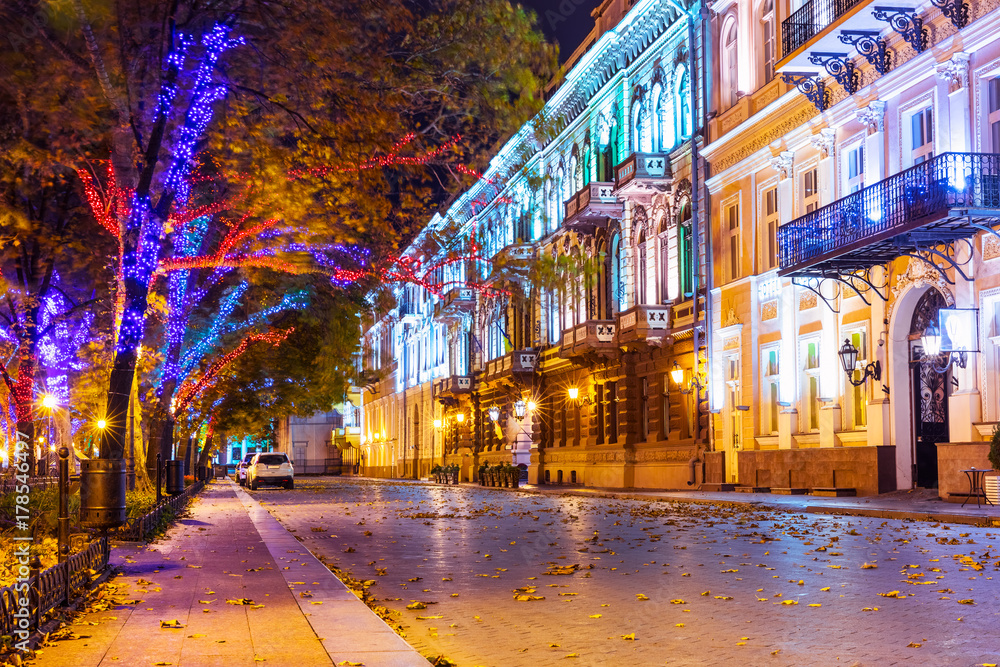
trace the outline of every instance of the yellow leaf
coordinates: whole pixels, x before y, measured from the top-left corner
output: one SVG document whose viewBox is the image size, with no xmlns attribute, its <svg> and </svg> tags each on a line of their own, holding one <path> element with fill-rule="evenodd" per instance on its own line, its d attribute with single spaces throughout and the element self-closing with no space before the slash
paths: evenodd
<svg viewBox="0 0 1000 667">
<path fill-rule="evenodd" d="M 679 623 L 675 624 L 675 627 L 685 627 L 685 624 L 683 623 Z"/>
<path fill-rule="evenodd" d="M 970 599 L 962 599 L 957 601 L 960 604 L 974 605 L 975 604 L 974 600 Z"/>
<path fill-rule="evenodd" d="M 909 647 L 914 648 L 918 648 L 922 646 L 922 644 L 920 643 L 911 642 L 906 646 Z"/>
<path fill-rule="evenodd" d="M 782 605 L 796 605 L 799 603 L 795 600 L 789 600 L 784 600 L 779 603 Z"/>
<path fill-rule="evenodd" d="M 686 604 L 688 603 L 682 599 L 673 599 L 669 601 L 671 602 L 671 604 L 681 605 Z M 646 599 L 644 598 L 639 598 L 642 599 Z"/>
<path fill-rule="evenodd" d="M 635 639 L 635 634 L 634 632 L 626 635 L 622 635 L 621 637 L 623 640 L 627 640 L 634 641 Z"/>
<path fill-rule="evenodd" d="M 200 638 L 205 637 L 208 635 L 199 633 L 194 633 L 196 634 L 189 635 L 188 638 Z"/>
<path fill-rule="evenodd" d="M 227 600 L 227 604 L 238 605 L 253 605 L 253 600 L 246 598 L 242 598 L 238 599 L 231 599 Z"/>
<path fill-rule="evenodd" d="M 906 596 L 900 596 L 900 591 L 891 591 L 886 593 L 878 593 L 879 596 L 890 598 L 895 598 L 904 597 Z"/>
<path fill-rule="evenodd" d="M 706 591 L 701 593 L 701 596 L 706 596 L 710 595 L 710 591 Z"/>
<path fill-rule="evenodd" d="M 185 627 L 179 622 L 181 621 L 174 619 L 176 620 L 161 620 L 160 625 L 161 628 L 175 629 L 179 629 Z"/>
<path fill-rule="evenodd" d="M 323 603 L 323 601 L 311 601 L 310 603 L 313 605 L 322 605 Z"/>
<path fill-rule="evenodd" d="M 861 567 L 861 569 L 875 569 L 878 567 L 877 564 L 865 562 Z"/>
<path fill-rule="evenodd" d="M 417 616 L 416 619 L 419 620 L 423 620 L 440 619 L 445 617 L 442 615 L 433 615 L 431 616 Z"/>
<path fill-rule="evenodd" d="M 354 662 L 347 660 L 337 663 L 337 667 L 363 667 L 365 663 L 358 662 Z"/>
<path fill-rule="evenodd" d="M 819 603 L 812 603 L 807 606 L 811 607 L 819 607 L 823 606 Z"/>
<path fill-rule="evenodd" d="M 418 601 L 413 601 L 412 603 L 406 606 L 407 609 L 412 610 L 426 609 L 426 604 L 422 602 Z"/>
<path fill-rule="evenodd" d="M 590 615 L 589 618 L 596 619 L 598 619 L 602 617 L 602 614 L 592 614 L 594 615 Z"/>
<path fill-rule="evenodd" d="M 820 589 L 820 591 L 825 592 L 826 592 L 830 591 L 830 587 L 824 587 Z"/>
<path fill-rule="evenodd" d="M 579 657 L 579 654 L 577 653 L 566 654 L 565 658 L 575 658 Z"/>
</svg>

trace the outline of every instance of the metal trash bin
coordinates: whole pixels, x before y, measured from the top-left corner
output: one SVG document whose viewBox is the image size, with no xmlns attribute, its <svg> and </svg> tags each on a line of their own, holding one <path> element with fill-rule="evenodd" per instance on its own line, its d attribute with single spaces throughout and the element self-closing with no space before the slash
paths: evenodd
<svg viewBox="0 0 1000 667">
<path fill-rule="evenodd" d="M 214 465 L 214 475 L 216 479 L 224 479 L 227 477 L 226 470 L 226 465 Z"/>
<path fill-rule="evenodd" d="M 84 526 L 101 530 L 111 529 L 123 525 L 126 520 L 126 470 L 125 461 L 121 459 L 89 459 L 81 462 L 81 490 L 80 523 Z"/>
<path fill-rule="evenodd" d="M 169 495 L 178 495 L 184 491 L 183 461 L 179 460 L 168 460 L 165 465 L 166 473 L 166 493 Z"/>
</svg>

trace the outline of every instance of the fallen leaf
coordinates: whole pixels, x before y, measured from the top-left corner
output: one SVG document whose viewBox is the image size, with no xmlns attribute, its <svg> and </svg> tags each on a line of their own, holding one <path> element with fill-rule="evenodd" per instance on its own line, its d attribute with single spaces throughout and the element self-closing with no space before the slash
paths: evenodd
<svg viewBox="0 0 1000 667">
<path fill-rule="evenodd" d="M 592 614 L 594 615 L 589 615 L 589 618 L 596 619 L 598 619 L 602 617 L 602 614 Z"/>
<path fill-rule="evenodd" d="M 181 621 L 174 619 L 176 620 L 161 620 L 160 625 L 161 628 L 175 629 L 179 629 L 185 627 L 179 622 Z"/>
</svg>

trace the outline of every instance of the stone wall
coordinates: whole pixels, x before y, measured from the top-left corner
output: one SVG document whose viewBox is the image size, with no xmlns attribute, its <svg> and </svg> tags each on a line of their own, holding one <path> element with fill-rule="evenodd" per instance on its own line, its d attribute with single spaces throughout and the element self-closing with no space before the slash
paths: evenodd
<svg viewBox="0 0 1000 667">
<path fill-rule="evenodd" d="M 806 488 L 829 487 L 856 488 L 858 495 L 872 495 L 896 490 L 895 467 L 895 446 L 880 446 L 874 447 L 826 448 L 741 451 L 738 458 L 740 484 L 778 488 L 793 487 Z"/>
<path fill-rule="evenodd" d="M 969 492 L 969 480 L 961 470 L 974 468 L 987 469 L 992 468 L 988 460 L 990 442 L 967 442 L 965 443 L 937 443 L 937 450 L 939 494 L 942 499 L 951 502 L 963 502 L 966 498 L 965 494 Z M 962 495 L 951 497 L 953 493 Z"/>
</svg>

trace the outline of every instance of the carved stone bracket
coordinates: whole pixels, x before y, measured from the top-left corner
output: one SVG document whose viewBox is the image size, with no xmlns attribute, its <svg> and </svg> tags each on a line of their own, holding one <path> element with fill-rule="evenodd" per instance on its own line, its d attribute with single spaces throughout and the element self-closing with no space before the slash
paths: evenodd
<svg viewBox="0 0 1000 667">
<path fill-rule="evenodd" d="M 791 175 L 794 158 L 794 152 L 790 151 L 784 151 L 777 155 L 772 157 L 770 161 L 771 167 L 779 174 L 782 179 L 789 177 Z"/>
<path fill-rule="evenodd" d="M 869 135 L 879 132 L 884 132 L 884 120 L 887 103 L 880 100 L 875 100 L 866 107 L 858 108 L 857 113 L 858 119 L 865 123 L 867 127 Z"/>
<path fill-rule="evenodd" d="M 949 93 L 967 89 L 969 85 L 969 66 L 970 58 L 969 54 L 962 52 L 956 52 L 950 59 L 937 65 L 936 70 L 939 77 L 943 80 L 948 82 L 950 87 Z"/>
<path fill-rule="evenodd" d="M 817 134 L 813 135 L 810 139 L 813 146 L 820 150 L 822 157 L 825 158 L 832 156 L 835 144 L 835 130 L 831 128 L 824 128 Z"/>
</svg>

